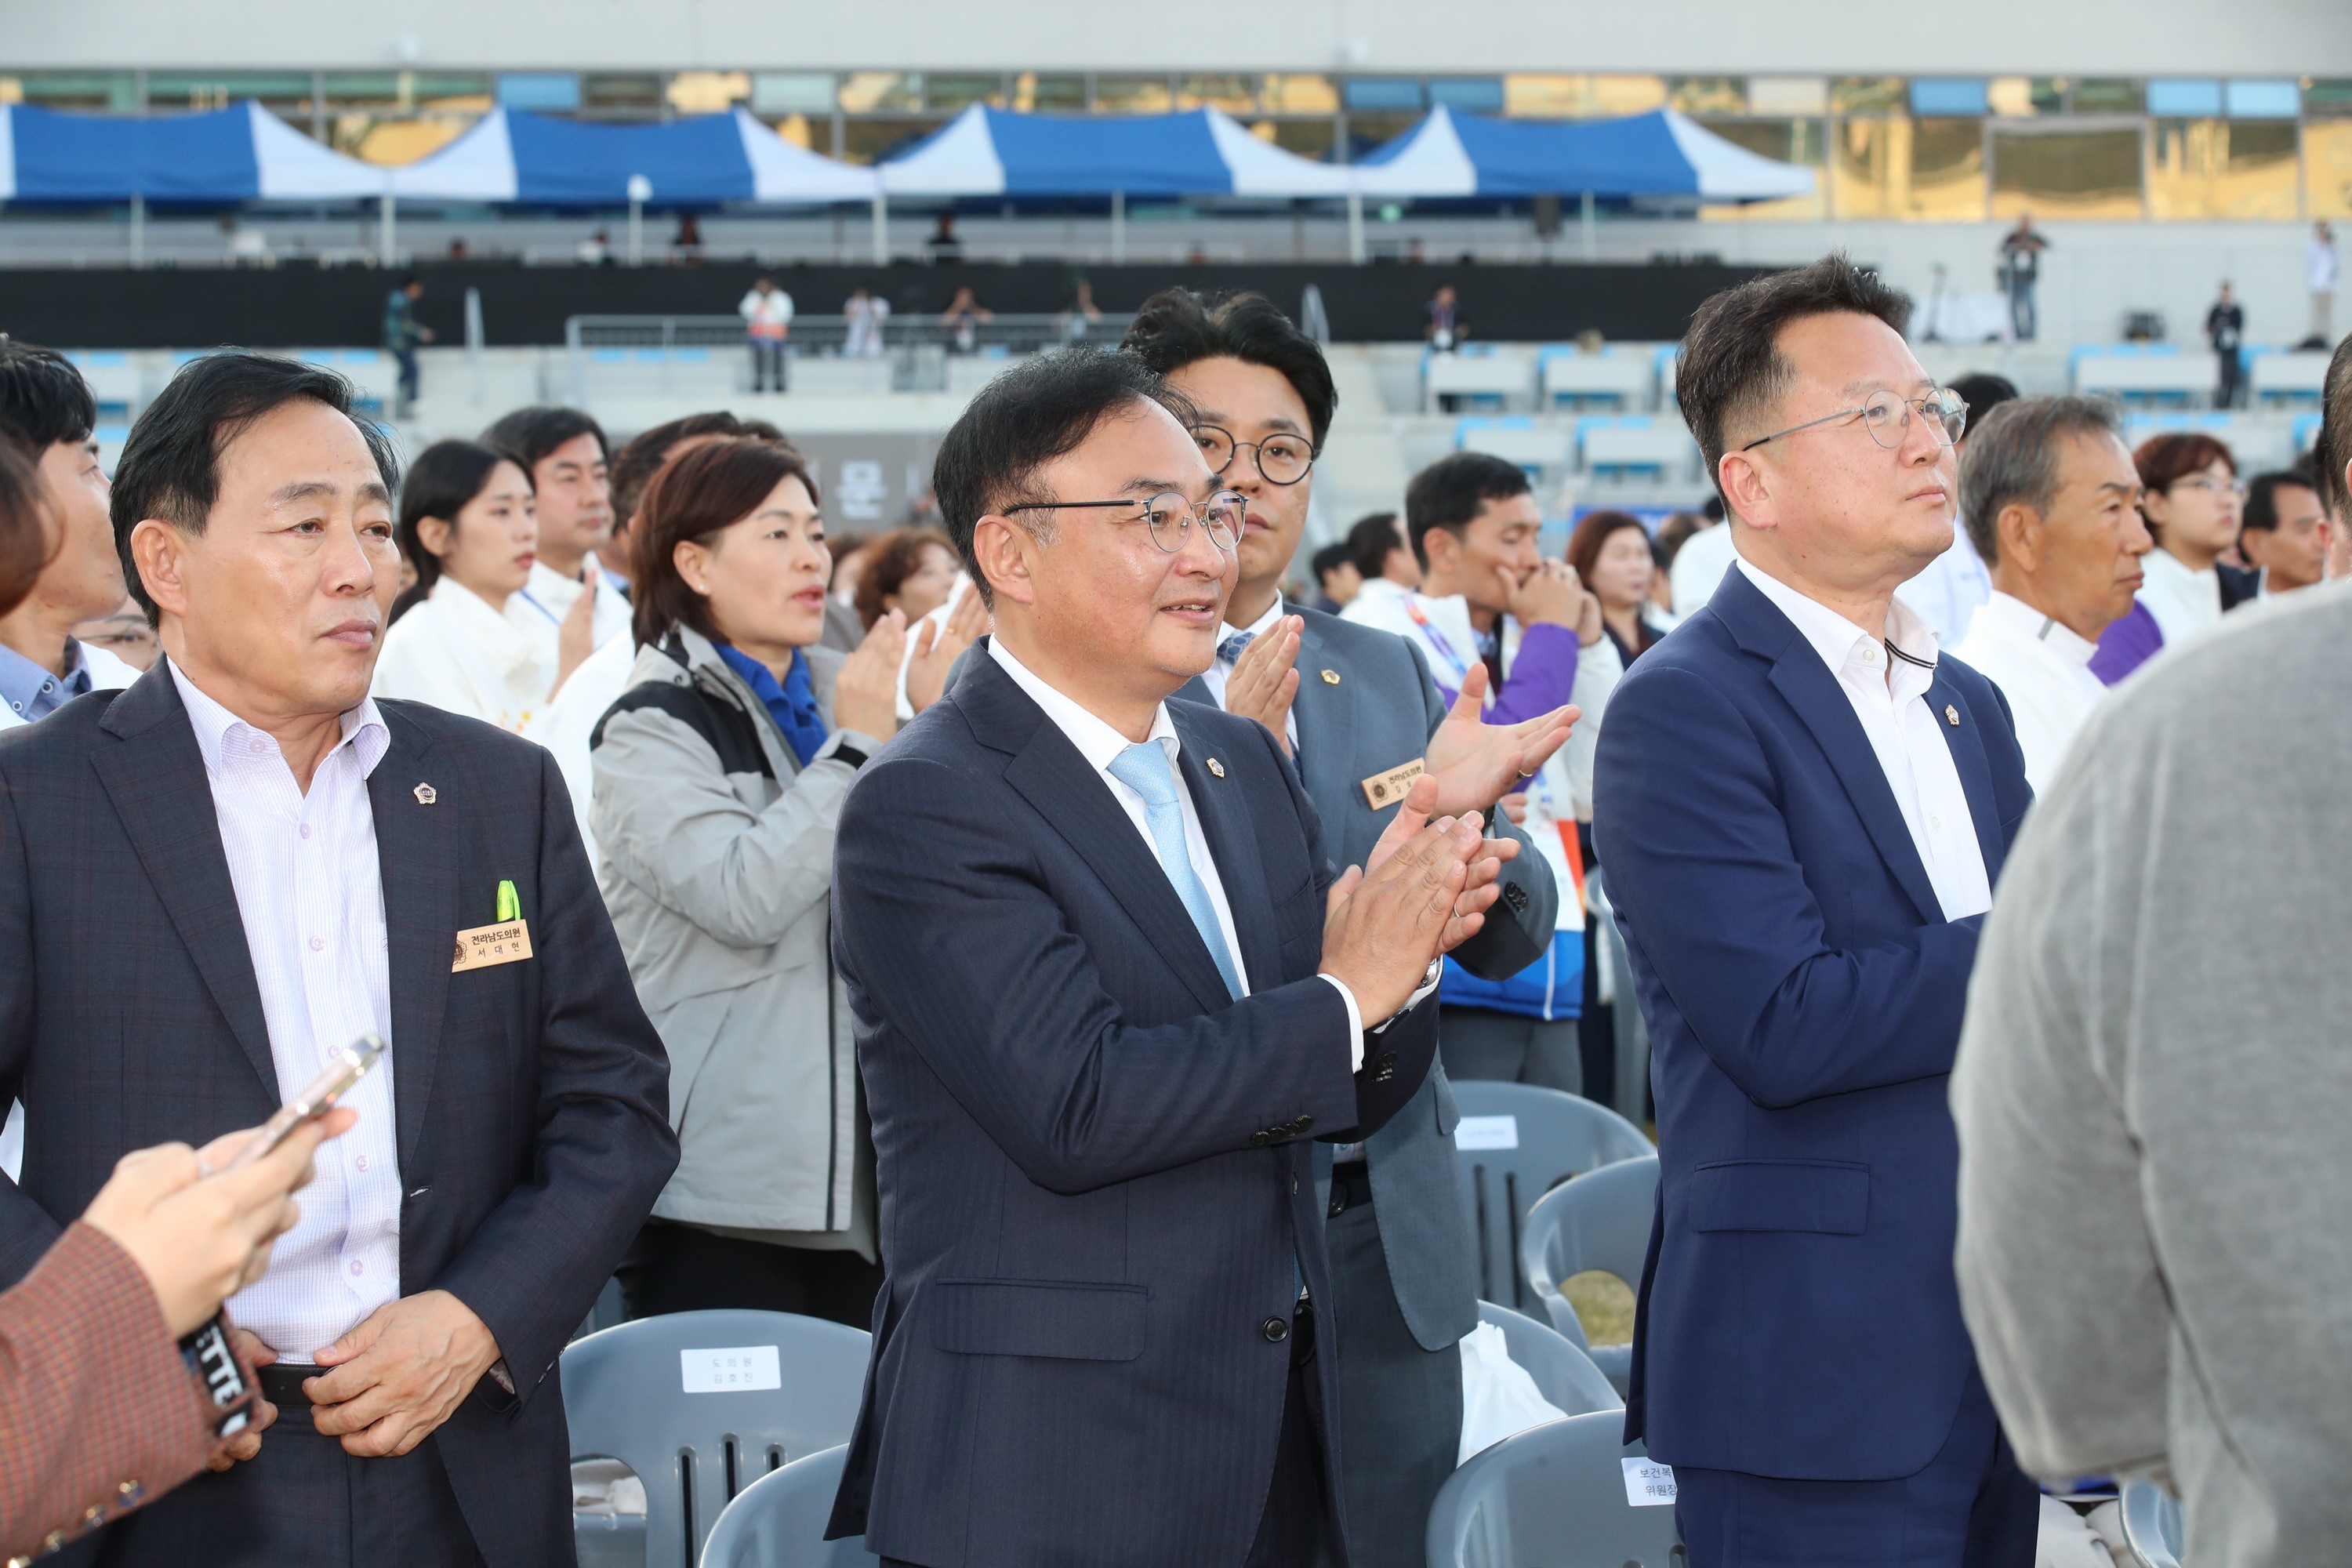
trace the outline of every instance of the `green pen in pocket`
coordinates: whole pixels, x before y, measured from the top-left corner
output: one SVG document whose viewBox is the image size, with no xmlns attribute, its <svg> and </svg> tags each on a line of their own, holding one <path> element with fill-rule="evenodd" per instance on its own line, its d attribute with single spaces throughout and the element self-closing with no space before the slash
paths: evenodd
<svg viewBox="0 0 2352 1568">
<path fill-rule="evenodd" d="M 521 920 L 520 898 L 513 881 L 503 879 L 498 884 L 495 918 L 496 923 L 504 924 Z"/>
</svg>

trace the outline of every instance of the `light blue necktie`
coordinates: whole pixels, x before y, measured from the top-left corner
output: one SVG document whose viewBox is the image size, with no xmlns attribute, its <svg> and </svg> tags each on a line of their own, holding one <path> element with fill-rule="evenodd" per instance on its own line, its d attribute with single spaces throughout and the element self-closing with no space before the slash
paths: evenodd
<svg viewBox="0 0 2352 1568">
<path fill-rule="evenodd" d="M 1219 643 L 1215 651 L 1215 657 L 1218 662 L 1230 666 L 1234 665 L 1255 638 L 1255 634 L 1244 632 L 1229 635 Z"/>
<path fill-rule="evenodd" d="M 1239 973 L 1224 940 L 1209 891 L 1193 867 L 1188 852 L 1183 818 L 1176 791 L 1180 787 L 1169 756 L 1160 742 L 1154 741 L 1130 745 L 1110 763 L 1108 772 L 1144 799 L 1148 824 L 1158 860 L 1203 941 L 1231 994 L 1237 998 L 1244 994 Z"/>
</svg>

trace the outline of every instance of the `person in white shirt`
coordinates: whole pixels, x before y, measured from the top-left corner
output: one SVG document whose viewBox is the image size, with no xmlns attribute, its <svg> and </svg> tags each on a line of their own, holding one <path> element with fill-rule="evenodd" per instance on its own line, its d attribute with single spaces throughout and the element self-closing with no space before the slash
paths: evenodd
<svg viewBox="0 0 2352 1568">
<path fill-rule="evenodd" d="M 1351 526 L 1345 539 L 1360 580 L 1356 595 L 1340 612 L 1341 618 L 1378 625 L 1372 617 L 1384 612 L 1395 614 L 1406 596 L 1422 584 L 1422 567 L 1406 537 L 1402 519 L 1393 512 L 1374 512 L 1360 519 Z"/>
<path fill-rule="evenodd" d="M 527 584 L 507 603 L 507 616 L 528 634 L 551 642 L 564 616 L 583 592 L 593 593 L 592 647 L 600 647 L 628 631 L 631 616 L 626 576 L 598 558 L 598 552 L 612 552 L 614 522 L 608 442 L 600 424 L 583 412 L 562 405 L 533 405 L 509 412 L 481 433 L 480 443 L 516 461 L 531 481 L 539 531 L 537 557 Z"/>
<path fill-rule="evenodd" d="M 2157 544 L 2142 563 L 2146 578 L 2132 610 L 2104 632 L 2091 668 L 2105 683 L 2113 686 L 2162 649 L 2177 647 L 2216 625 L 2223 614 L 2245 595 L 2244 574 L 2221 565 L 2221 556 L 2237 542 L 2246 492 L 2228 447 L 2203 432 L 2171 432 L 2153 437 L 2137 447 L 2133 456 L 2142 487 L 2141 510 Z"/>
<path fill-rule="evenodd" d="M 2324 219 L 2315 224 L 2313 235 L 2307 244 L 2307 281 L 2311 304 L 2310 345 L 2326 349 L 2333 342 L 2332 318 L 2333 303 L 2340 278 L 2340 261 L 2330 226 Z"/>
<path fill-rule="evenodd" d="M 739 313 L 744 320 L 752 364 L 752 393 L 772 390 L 781 394 L 786 390 L 785 344 L 794 310 L 792 297 L 777 286 L 772 279 L 761 277 L 739 303 Z"/>
<path fill-rule="evenodd" d="M 847 325 L 843 353 L 845 357 L 881 357 L 884 352 L 883 330 L 891 311 L 889 301 L 861 284 L 842 308 Z"/>
<path fill-rule="evenodd" d="M 1964 517 L 1949 549 L 1896 590 L 1896 595 L 1924 618 L 1937 634 L 1941 647 L 1951 648 L 1968 635 L 1973 618 L 1993 592 L 1986 559 L 1979 553 Z M 1968 427 L 1955 445 L 1956 457 L 1965 465 L 1967 448 L 1976 428 L 1994 408 L 2021 395 L 2015 384 L 2004 377 L 1977 372 L 1953 381 L 1951 388 L 1969 406 Z"/>
<path fill-rule="evenodd" d="M 139 672 L 104 650 L 75 637 L 75 626 L 119 609 L 126 591 L 108 512 L 109 483 L 97 458 L 95 398 L 74 366 L 57 352 L 0 340 L 0 438 L 14 443 L 34 468 L 57 531 L 56 546 L 32 591 L 0 619 L 0 731 L 32 722 L 88 690 L 126 688 Z"/>
<path fill-rule="evenodd" d="M 417 573 L 417 582 L 396 602 L 373 676 L 373 695 L 422 701 L 536 739 L 551 697 L 589 655 L 591 600 L 576 597 L 553 646 L 518 628 L 504 614 L 508 599 L 523 589 L 535 561 L 537 534 L 530 482 L 519 465 L 484 446 L 449 439 L 427 447 L 412 465 L 401 489 L 400 544 Z"/>
<path fill-rule="evenodd" d="M 2257 475 L 2249 484 L 2239 544 L 2247 563 L 2258 573 L 2257 596 L 2268 599 L 2316 584 L 2324 579 L 2329 526 L 2313 467 L 2307 459 L 2290 469 Z"/>
<path fill-rule="evenodd" d="M 1720 519 L 1720 500 L 1711 498 L 1704 514 L 1716 519 L 1712 525 L 1690 535 L 1675 552 L 1668 571 L 1672 613 L 1678 618 L 1686 617 L 1708 600 L 1736 557 L 1729 528 Z"/>
<path fill-rule="evenodd" d="M 2152 541 L 2137 510 L 2138 479 L 2114 405 L 2092 397 L 2065 396 L 2019 400 L 2003 405 L 1972 431 L 1960 467 L 1960 510 L 1983 557 L 1991 563 L 1993 593 L 1951 655 L 1993 680 L 2008 701 L 2028 775 L 2037 794 L 2048 788 L 2080 728 L 2109 689 L 2088 669 L 2101 631 L 2129 611 Z"/>
</svg>

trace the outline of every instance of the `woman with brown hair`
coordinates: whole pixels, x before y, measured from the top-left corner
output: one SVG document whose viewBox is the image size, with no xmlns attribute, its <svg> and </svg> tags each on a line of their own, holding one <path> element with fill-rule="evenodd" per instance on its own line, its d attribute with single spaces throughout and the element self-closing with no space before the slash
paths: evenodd
<svg viewBox="0 0 2352 1568">
<path fill-rule="evenodd" d="M 898 610 L 910 627 L 950 597 L 959 566 L 953 547 L 943 534 L 930 529 L 903 528 L 885 535 L 869 544 L 856 584 L 854 601 L 861 622 L 870 629 L 888 611 Z"/>
<path fill-rule="evenodd" d="M 2237 541 L 2246 494 L 2231 451 L 2221 441 L 2200 432 L 2172 432 L 2142 442 L 2133 455 L 2142 489 L 2140 510 L 2158 545 L 2141 559 L 2145 580 L 2129 612 L 2105 628 L 2089 668 L 2112 687 L 2163 648 L 2177 647 L 2210 627 L 2252 592 L 2240 581 L 2244 574 L 2222 563 L 2221 557 Z"/>
<path fill-rule="evenodd" d="M 798 455 L 764 441 L 725 438 L 677 457 L 649 483 L 632 526 L 635 636 L 641 650 L 628 689 L 598 725 L 591 748 L 600 883 L 641 1000 L 665 1043 L 671 1065 L 670 1110 L 682 1146 L 679 1165 L 618 1273 L 632 1316 L 711 1308 L 782 1310 L 865 1325 L 879 1282 L 871 1141 L 860 1103 L 854 1044 L 830 962 L 829 910 L 835 826 L 857 769 L 896 731 L 895 683 L 905 640 L 903 616 L 887 612 L 852 654 L 820 647 L 831 562 L 815 484 Z"/>
<path fill-rule="evenodd" d="M 1647 530 L 1638 518 L 1622 510 L 1599 510 L 1588 514 L 1575 526 L 1565 558 L 1601 605 L 1603 629 L 1627 668 L 1666 634 L 1647 617 L 1654 606 L 1651 586 L 1658 574 L 1655 556 Z"/>
</svg>

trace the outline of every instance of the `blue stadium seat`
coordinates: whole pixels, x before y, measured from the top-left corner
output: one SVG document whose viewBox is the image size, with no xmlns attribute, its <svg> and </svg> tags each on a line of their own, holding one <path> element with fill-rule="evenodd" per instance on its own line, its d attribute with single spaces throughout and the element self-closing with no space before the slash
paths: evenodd
<svg viewBox="0 0 2352 1568">
<path fill-rule="evenodd" d="M 1647 1463 L 1642 1446 L 1622 1444 L 1623 1414 L 1608 1410 L 1552 1422 L 1516 1435 L 1475 1456 L 1448 1479 L 1433 1507 L 1424 1540 L 1429 1568 L 1683 1568 L 1688 1560 L 1677 1534 L 1670 1485 L 1643 1481 L 1648 1501 L 1634 1507 L 1625 1462 Z"/>
<path fill-rule="evenodd" d="M 713 1528 L 699 1561 L 699 1568 L 862 1568 L 878 1562 L 858 1536 L 828 1542 L 824 1538 L 845 1462 L 845 1446 L 808 1455 L 759 1479 L 731 1500 Z"/>
</svg>

